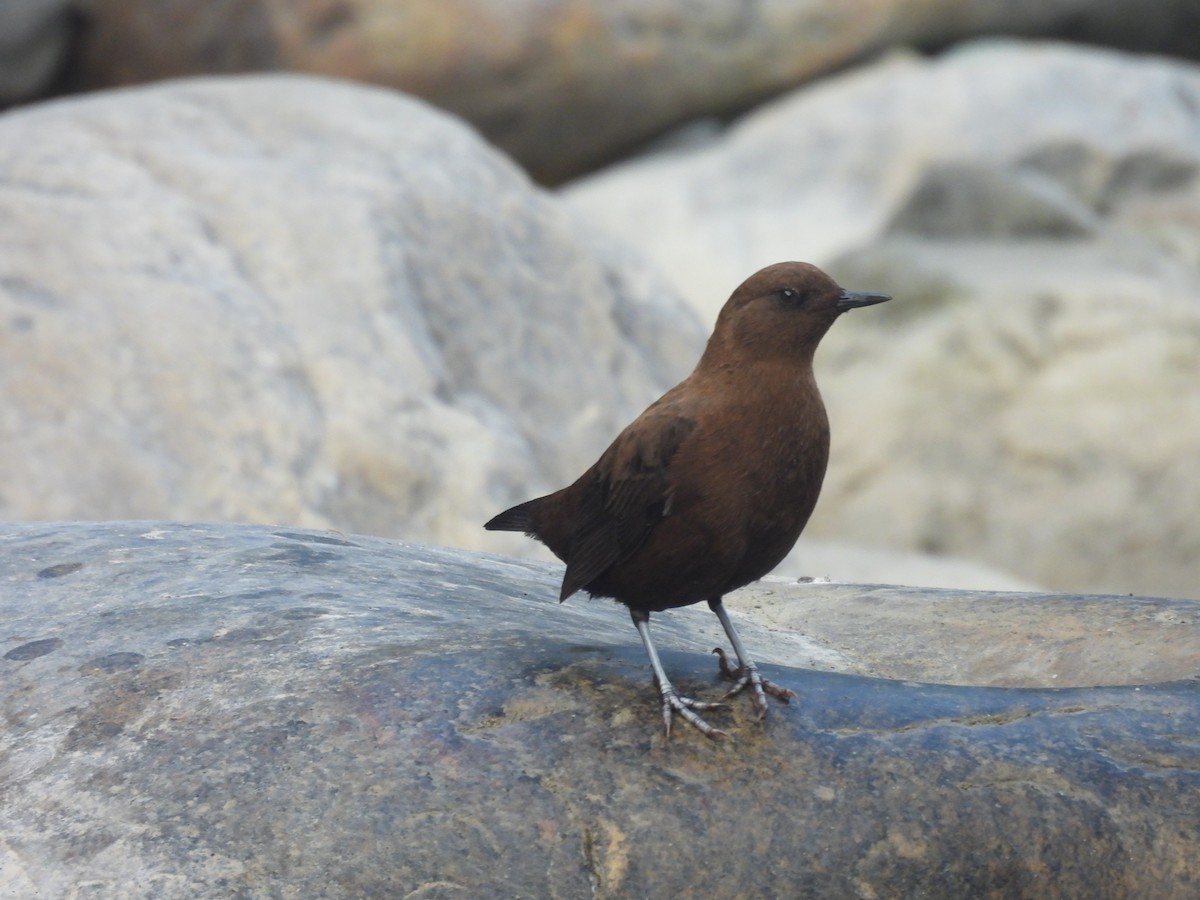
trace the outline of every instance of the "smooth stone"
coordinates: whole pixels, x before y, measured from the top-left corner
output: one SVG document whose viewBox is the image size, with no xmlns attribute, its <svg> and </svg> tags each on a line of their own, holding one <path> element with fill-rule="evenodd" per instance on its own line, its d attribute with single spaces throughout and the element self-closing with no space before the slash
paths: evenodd
<svg viewBox="0 0 1200 900">
<path fill-rule="evenodd" d="M 0 519 L 159 519 L 282 522 L 477 547 L 487 540 L 480 524 L 530 491 L 561 485 L 581 471 L 628 421 L 689 370 L 703 347 L 705 331 L 648 264 L 586 225 L 464 124 L 422 102 L 377 88 L 309 77 L 275 75 L 180 81 L 41 104 L 0 114 L 0 393 L 4 398 Z"/>
<path fill-rule="evenodd" d="M 1200 673 L 1200 602 L 1182 599 L 1015 591 L 944 590 L 898 585 L 837 584 L 822 580 L 804 582 L 772 575 L 730 596 L 727 606 L 763 626 L 785 633 L 803 634 L 807 640 L 839 656 L 822 661 L 839 671 L 881 678 L 991 687 L 1050 688 L 1145 685 L 1194 678 Z"/>
<path fill-rule="evenodd" d="M 764 727 L 742 697 L 714 716 L 734 737 L 719 745 L 682 726 L 667 743 L 643 654 L 624 611 L 607 602 L 555 603 L 559 566 L 349 535 L 257 526 L 129 522 L 9 524 L 0 533 L 3 731 L 0 740 L 0 895 L 189 897 L 268 896 L 653 896 L 1194 897 L 1200 881 L 1200 687 L 1194 679 L 1159 684 L 1062 690 L 977 688 L 878 679 L 803 668 L 822 654 L 797 635 L 741 626 L 769 677 L 800 692 L 799 703 L 774 705 Z M 714 616 L 694 607 L 654 619 L 666 666 L 682 688 L 705 698 L 720 693 L 709 649 L 719 640 Z M 844 599 L 866 589 L 841 585 Z"/>
</svg>

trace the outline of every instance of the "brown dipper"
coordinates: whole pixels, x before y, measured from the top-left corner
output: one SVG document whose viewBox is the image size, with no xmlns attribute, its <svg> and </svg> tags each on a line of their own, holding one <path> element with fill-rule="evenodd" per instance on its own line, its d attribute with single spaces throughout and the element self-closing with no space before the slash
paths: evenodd
<svg viewBox="0 0 1200 900">
<path fill-rule="evenodd" d="M 813 374 L 813 356 L 820 339 L 844 311 L 889 300 L 887 294 L 846 292 L 816 266 L 786 261 L 760 270 L 737 288 L 722 309 L 702 357 L 693 372 L 629 424 L 593 466 L 570 486 L 502 512 L 484 526 L 490 530 L 520 531 L 543 542 L 566 566 L 559 602 L 579 590 L 625 603 L 642 639 L 662 695 L 663 715 L 669 737 L 674 711 L 713 739 L 727 736 L 693 711 L 722 707 L 680 696 L 667 678 L 649 634 L 649 613 L 706 601 L 721 622 L 739 662 L 734 670 L 719 647 L 721 673 L 736 682 L 722 701 L 750 686 L 760 720 L 767 715 L 766 692 L 786 702 L 795 694 L 762 678 L 748 655 L 722 603 L 723 595 L 766 575 L 790 552 L 815 507 L 826 469 L 830 439 L 828 420 Z"/>
</svg>

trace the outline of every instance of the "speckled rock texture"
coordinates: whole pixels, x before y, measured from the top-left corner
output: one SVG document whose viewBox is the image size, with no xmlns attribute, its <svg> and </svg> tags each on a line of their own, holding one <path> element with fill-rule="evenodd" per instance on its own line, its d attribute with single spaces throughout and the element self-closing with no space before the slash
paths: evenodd
<svg viewBox="0 0 1200 900">
<path fill-rule="evenodd" d="M 323 897 L 836 896 L 1186 898 L 1200 890 L 1200 691 L 1195 681 L 1064 690 L 973 688 L 883 680 L 804 669 L 816 652 L 797 635 L 742 628 L 770 677 L 799 691 L 800 700 L 759 725 L 741 700 L 721 719 L 735 739 L 719 746 L 684 728 L 666 743 L 641 649 L 623 611 L 606 602 L 555 603 L 555 566 L 347 535 L 257 527 L 144 522 L 7 525 L 0 533 L 0 896 Z M 705 610 L 689 609 L 655 619 L 666 666 L 686 691 L 715 696 L 715 621 Z"/>
</svg>

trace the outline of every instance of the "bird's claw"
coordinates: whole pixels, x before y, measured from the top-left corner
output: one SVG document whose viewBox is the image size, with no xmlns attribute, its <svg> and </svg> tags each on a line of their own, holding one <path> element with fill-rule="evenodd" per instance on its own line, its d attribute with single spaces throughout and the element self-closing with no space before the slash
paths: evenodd
<svg viewBox="0 0 1200 900">
<path fill-rule="evenodd" d="M 702 702 L 678 694 L 673 687 L 662 692 L 663 704 L 663 717 L 668 740 L 671 733 L 673 714 L 678 713 L 681 717 L 699 730 L 707 737 L 713 740 L 723 740 L 728 736 L 726 732 L 710 725 L 693 710 L 725 709 L 727 705 L 722 702 Z"/>
<path fill-rule="evenodd" d="M 733 686 L 720 700 L 725 701 L 748 687 L 752 687 L 752 699 L 760 720 L 766 718 L 768 709 L 765 695 L 769 694 L 786 703 L 792 698 L 797 696 L 795 692 L 761 677 L 753 663 L 735 668 L 731 665 L 723 648 L 718 647 L 713 650 L 719 657 L 720 674 L 723 678 L 735 682 Z"/>
</svg>

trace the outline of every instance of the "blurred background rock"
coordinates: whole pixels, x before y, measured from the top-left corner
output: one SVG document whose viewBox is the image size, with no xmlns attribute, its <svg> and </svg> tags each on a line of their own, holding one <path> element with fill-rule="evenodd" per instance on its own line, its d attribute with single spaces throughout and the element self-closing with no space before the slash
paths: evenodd
<svg viewBox="0 0 1200 900">
<path fill-rule="evenodd" d="M 27 97 L 36 94 L 35 73 L 52 74 L 43 58 L 63 61 L 73 89 L 88 90 L 186 75 L 288 70 L 381 84 L 420 96 L 464 118 L 540 180 L 553 183 L 580 174 L 677 124 L 702 116 L 734 114 L 802 82 L 897 45 L 936 50 L 972 36 L 998 34 L 1072 39 L 1134 50 L 1196 57 L 1200 52 L 1200 10 L 1192 0 L 995 0 L 975 3 L 960 0 L 736 3 L 675 0 L 118 0 L 14 0 L 0 29 L 18 38 L 32 62 Z M 63 46 L 73 16 L 75 33 L 70 60 Z"/>
<path fill-rule="evenodd" d="M 1200 7 L 1192 0 L 1121 2 L 758 3 L 332 0 L 15 0 L 0 6 L 0 142 L 0 371 L 4 518 L 198 518 L 285 522 L 519 552 L 530 546 L 477 530 L 490 511 L 573 478 L 641 405 L 687 371 L 722 300 L 754 268 L 788 257 L 825 265 L 846 284 L 896 294 L 883 314 L 838 325 L 817 361 L 834 428 L 834 462 L 808 538 L 783 572 L 921 583 L 1197 596 L 1200 573 L 1200 67 Z M 373 84 L 426 99 L 443 112 L 380 89 L 305 77 L 298 73 Z M 205 76 L 126 92 L 108 89 L 183 76 Z"/>
</svg>

